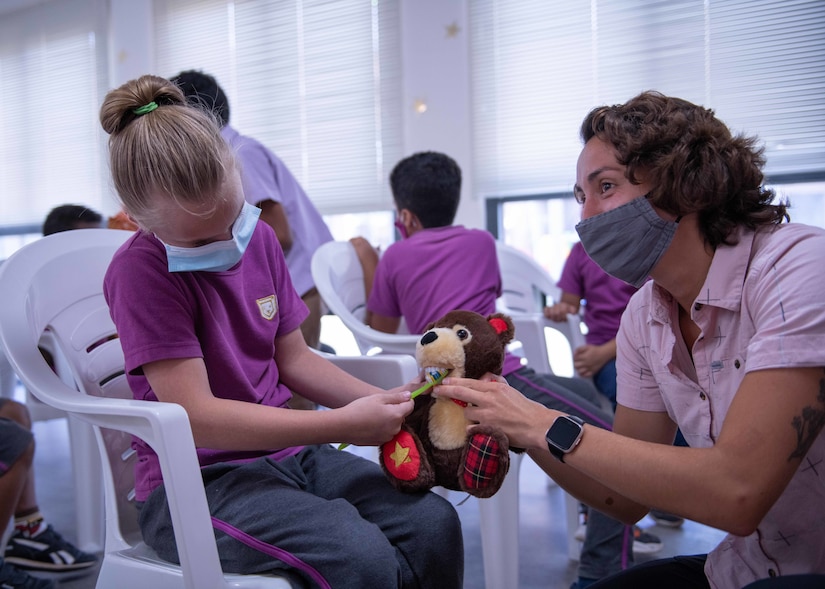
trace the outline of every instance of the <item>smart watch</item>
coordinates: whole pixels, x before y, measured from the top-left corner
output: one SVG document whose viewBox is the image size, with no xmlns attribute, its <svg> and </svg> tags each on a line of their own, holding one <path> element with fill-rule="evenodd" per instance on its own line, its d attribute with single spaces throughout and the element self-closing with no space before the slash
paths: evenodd
<svg viewBox="0 0 825 589">
<path fill-rule="evenodd" d="M 553 423 L 546 433 L 545 437 L 550 453 L 559 461 L 564 462 L 564 454 L 571 452 L 581 440 L 583 433 L 583 429 L 584 421 L 576 416 L 570 415 L 560 415 Z"/>
</svg>

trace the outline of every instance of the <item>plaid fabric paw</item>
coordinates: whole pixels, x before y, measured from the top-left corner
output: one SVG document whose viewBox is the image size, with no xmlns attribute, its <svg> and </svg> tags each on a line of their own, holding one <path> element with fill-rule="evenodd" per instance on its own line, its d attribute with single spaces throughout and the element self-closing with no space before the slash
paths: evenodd
<svg viewBox="0 0 825 589">
<path fill-rule="evenodd" d="M 464 484 L 469 489 L 485 489 L 501 479 L 496 476 L 501 466 L 502 457 L 500 445 L 496 439 L 487 434 L 477 433 L 472 436 L 468 442 L 468 449 L 464 467 Z"/>
</svg>

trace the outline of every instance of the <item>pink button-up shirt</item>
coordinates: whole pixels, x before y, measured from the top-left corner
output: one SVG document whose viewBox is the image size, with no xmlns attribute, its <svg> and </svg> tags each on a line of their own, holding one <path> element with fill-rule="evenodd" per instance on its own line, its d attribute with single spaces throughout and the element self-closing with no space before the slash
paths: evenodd
<svg viewBox="0 0 825 589">
<path fill-rule="evenodd" d="M 737 245 L 718 247 L 703 287 L 691 311 L 692 320 L 702 329 L 690 356 L 679 330 L 677 302 L 664 290 L 650 282 L 644 286 L 630 301 L 617 338 L 618 403 L 636 410 L 666 412 L 679 426 L 690 447 L 711 447 L 719 437 L 728 410 L 746 372 L 781 367 L 825 367 L 825 230 L 798 224 L 784 224 L 755 231 L 741 229 Z M 738 589 L 752 581 L 771 576 L 825 571 L 825 429 L 814 442 L 788 486 L 752 535 L 744 537 L 729 535 L 709 555 L 704 571 L 714 589 Z"/>
</svg>

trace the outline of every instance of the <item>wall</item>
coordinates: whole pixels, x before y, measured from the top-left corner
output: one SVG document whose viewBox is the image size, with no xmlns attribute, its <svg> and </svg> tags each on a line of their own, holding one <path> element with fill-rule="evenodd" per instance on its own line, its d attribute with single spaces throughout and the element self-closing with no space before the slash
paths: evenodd
<svg viewBox="0 0 825 589">
<path fill-rule="evenodd" d="M 443 151 L 455 159 L 462 168 L 463 176 L 462 202 L 455 222 L 472 227 L 484 227 L 484 205 L 472 196 L 472 178 L 471 123 L 469 65 L 469 32 L 466 0 L 401 0 L 401 23 L 404 115 L 404 153 L 408 154 L 424 150 Z M 142 74 L 153 71 L 154 56 L 153 52 L 151 0 L 110 0 L 111 36 L 110 74 L 113 87 Z M 427 105 L 426 113 L 417 112 L 416 106 L 420 101 Z"/>
</svg>

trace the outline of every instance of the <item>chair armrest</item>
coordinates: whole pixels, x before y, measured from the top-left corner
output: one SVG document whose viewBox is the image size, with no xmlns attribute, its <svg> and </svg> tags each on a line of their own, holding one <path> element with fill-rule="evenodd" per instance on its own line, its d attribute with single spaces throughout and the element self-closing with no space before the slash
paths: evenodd
<svg viewBox="0 0 825 589">
<path fill-rule="evenodd" d="M 405 384 L 415 378 L 420 373 L 416 361 L 412 356 L 405 354 L 383 354 L 371 356 L 339 356 L 327 354 L 322 354 L 325 358 L 349 374 L 380 388 L 389 389 Z"/>
<path fill-rule="evenodd" d="M 38 371 L 38 377 L 26 383 L 34 395 L 45 402 L 98 427 L 119 430 L 138 437 L 151 446 L 158 455 L 173 524 L 182 570 L 190 572 L 186 577 L 187 587 L 197 588 L 207 586 L 222 575 L 215 539 L 188 415 L 182 406 L 178 404 L 92 396 L 73 389 L 62 382 L 58 376 L 50 371 Z"/>
</svg>

